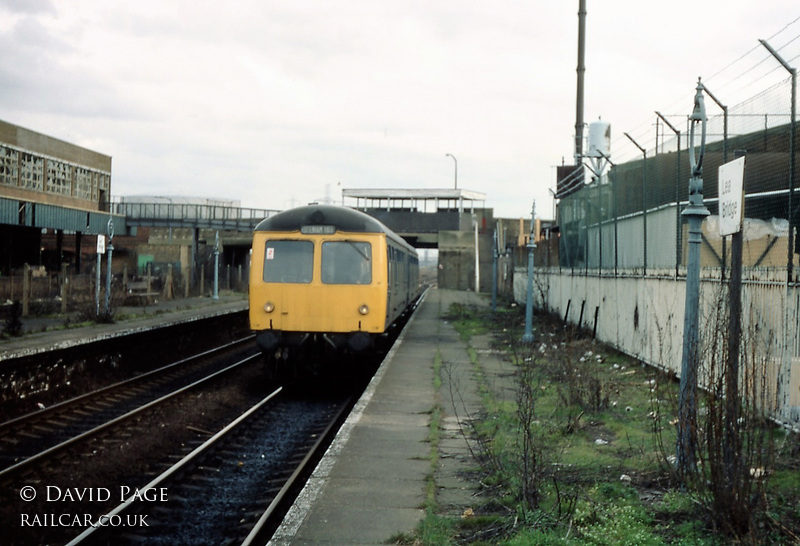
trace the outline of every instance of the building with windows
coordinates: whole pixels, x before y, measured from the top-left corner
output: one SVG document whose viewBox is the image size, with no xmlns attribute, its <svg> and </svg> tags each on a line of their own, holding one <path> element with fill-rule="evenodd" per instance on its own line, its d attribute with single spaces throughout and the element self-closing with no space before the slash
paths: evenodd
<svg viewBox="0 0 800 546">
<path fill-rule="evenodd" d="M 109 220 L 113 220 L 117 233 L 125 232 L 125 217 L 109 214 L 112 157 L 0 120 L 0 274 L 7 274 L 25 264 L 57 268 L 64 262 L 74 265 L 77 272 L 81 270 L 81 252 L 94 252 L 97 235 L 107 235 Z M 47 256 L 43 256 L 42 237 L 54 236 L 57 242 L 56 249 Z M 65 242 L 64 235 L 74 237 Z"/>
</svg>

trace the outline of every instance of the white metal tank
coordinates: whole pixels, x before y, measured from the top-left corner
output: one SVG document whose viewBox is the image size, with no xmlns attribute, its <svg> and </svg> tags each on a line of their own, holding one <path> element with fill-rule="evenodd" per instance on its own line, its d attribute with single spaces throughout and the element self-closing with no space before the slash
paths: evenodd
<svg viewBox="0 0 800 546">
<path fill-rule="evenodd" d="M 593 158 L 610 157 L 610 151 L 611 131 L 609 122 L 599 120 L 589 124 L 588 146 L 587 157 Z"/>
</svg>

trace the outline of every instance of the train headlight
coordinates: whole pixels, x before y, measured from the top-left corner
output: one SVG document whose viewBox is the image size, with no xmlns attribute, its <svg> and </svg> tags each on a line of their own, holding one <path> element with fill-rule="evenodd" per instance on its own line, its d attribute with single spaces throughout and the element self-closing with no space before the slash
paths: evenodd
<svg viewBox="0 0 800 546">
<path fill-rule="evenodd" d="M 366 315 L 369 313 L 369 309 L 368 305 L 364 304 L 360 305 L 362 306 L 359 306 L 358 310 L 361 315 Z"/>
<path fill-rule="evenodd" d="M 267 313 L 271 313 L 274 311 L 275 307 L 273 303 L 271 302 L 267 302 L 264 306 L 264 311 Z"/>
</svg>

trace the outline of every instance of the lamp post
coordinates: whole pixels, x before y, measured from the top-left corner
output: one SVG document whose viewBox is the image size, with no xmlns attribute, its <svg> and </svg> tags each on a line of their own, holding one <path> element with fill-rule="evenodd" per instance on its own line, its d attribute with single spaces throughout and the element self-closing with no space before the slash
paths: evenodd
<svg viewBox="0 0 800 546">
<path fill-rule="evenodd" d="M 689 184 L 689 202 L 682 214 L 687 218 L 689 227 L 685 301 L 684 330 L 680 384 L 677 459 L 678 471 L 683 475 L 691 473 L 696 469 L 695 453 L 697 428 L 696 423 L 696 403 L 699 331 L 699 287 L 700 247 L 702 240 L 702 220 L 710 214 L 703 202 L 702 164 L 705 151 L 706 127 L 706 118 L 702 85 L 698 79 L 693 111 L 689 118 L 690 124 L 689 154 L 691 173 Z M 695 153 L 695 128 L 701 124 L 701 138 L 698 157 Z"/>
<path fill-rule="evenodd" d="M 112 266 L 113 252 L 114 248 L 112 242 L 114 235 L 114 225 L 113 218 L 109 218 L 107 223 L 108 243 L 106 248 L 108 256 L 107 259 L 106 285 L 105 302 L 105 312 L 108 317 L 110 317 L 110 299 L 112 275 Z"/>
<path fill-rule="evenodd" d="M 454 189 L 458 189 L 457 178 L 457 160 L 455 156 L 447 152 L 446 157 L 450 157 L 454 160 L 455 168 Z"/>
</svg>

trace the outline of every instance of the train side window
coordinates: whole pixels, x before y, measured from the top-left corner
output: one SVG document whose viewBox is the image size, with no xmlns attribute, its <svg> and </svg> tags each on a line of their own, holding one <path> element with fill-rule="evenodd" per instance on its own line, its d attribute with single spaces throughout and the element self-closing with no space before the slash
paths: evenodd
<svg viewBox="0 0 800 546">
<path fill-rule="evenodd" d="M 312 281 L 314 246 L 313 242 L 309 241 L 281 240 L 271 240 L 266 242 L 266 249 L 263 273 L 263 282 L 288 283 L 301 283 L 306 284 Z"/>
<path fill-rule="evenodd" d="M 372 284 L 372 269 L 371 244 L 366 242 L 344 241 L 329 241 L 322 244 L 322 282 L 328 284 Z"/>
</svg>

